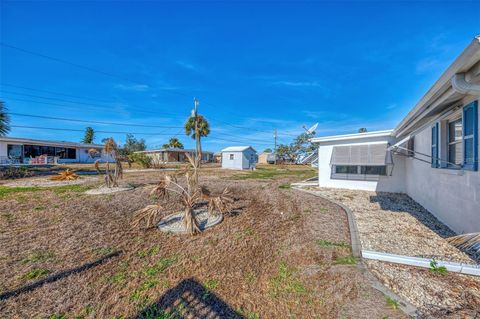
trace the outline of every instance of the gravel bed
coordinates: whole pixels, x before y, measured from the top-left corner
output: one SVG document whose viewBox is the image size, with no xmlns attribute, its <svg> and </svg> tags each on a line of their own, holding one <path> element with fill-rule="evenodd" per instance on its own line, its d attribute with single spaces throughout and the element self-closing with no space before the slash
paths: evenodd
<svg viewBox="0 0 480 319">
<path fill-rule="evenodd" d="M 392 264 L 379 261 L 369 260 L 365 260 L 368 267 L 380 280 L 387 287 L 419 308 L 420 312 L 420 318 L 478 318 L 480 315 L 480 278 L 454 273 L 448 273 L 443 275 L 433 273 L 427 269 L 421 269 L 409 266 Z"/>
<path fill-rule="evenodd" d="M 434 258 L 449 261 L 476 263 L 469 256 L 447 242 L 444 238 L 456 235 L 455 233 L 407 195 L 395 193 L 380 193 L 365 191 L 324 188 L 311 188 L 320 194 L 330 199 L 343 203 L 352 210 L 359 230 L 362 249 L 417 257 Z"/>
<path fill-rule="evenodd" d="M 184 212 L 180 212 L 178 213 L 172 214 L 166 217 L 159 222 L 158 227 L 161 231 L 179 234 L 186 234 L 187 232 L 183 223 L 183 218 Z M 223 219 L 223 214 L 211 215 L 206 208 L 201 208 L 199 209 L 195 209 L 194 212 L 197 219 L 199 228 L 203 231 L 220 223 Z"/>
</svg>

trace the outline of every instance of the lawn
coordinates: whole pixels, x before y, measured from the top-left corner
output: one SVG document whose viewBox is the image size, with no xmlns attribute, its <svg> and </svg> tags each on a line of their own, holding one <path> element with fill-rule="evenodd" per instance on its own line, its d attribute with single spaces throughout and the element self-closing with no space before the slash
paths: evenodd
<svg viewBox="0 0 480 319">
<path fill-rule="evenodd" d="M 394 309 L 381 293 L 371 287 L 356 265 L 356 261 L 351 255 L 347 220 L 343 212 L 328 202 L 287 187 L 279 187 L 302 179 L 310 173 L 301 169 L 279 170 L 269 169 L 267 180 L 238 179 L 238 172 L 216 174 L 212 169 L 200 181 L 214 191 L 220 191 L 227 185 L 236 197 L 233 211 L 219 225 L 196 236 L 176 236 L 153 229 L 145 230 L 132 228 L 131 223 L 134 211 L 154 202 L 149 196 L 149 185 L 159 180 L 160 172 L 128 173 L 122 182 L 140 185 L 132 191 L 101 196 L 88 196 L 82 192 L 88 185 L 67 187 L 0 190 L 0 318 L 205 318 L 208 314 L 215 318 L 406 318 L 399 310 Z M 166 213 L 176 212 L 182 206 L 173 201 L 163 203 Z"/>
<path fill-rule="evenodd" d="M 309 166 L 299 165 L 300 166 L 294 165 L 259 165 L 256 170 L 248 171 L 244 171 L 237 174 L 233 176 L 233 179 L 241 180 L 252 179 L 275 179 L 285 177 L 296 177 L 298 181 L 316 176 L 317 170 Z"/>
</svg>

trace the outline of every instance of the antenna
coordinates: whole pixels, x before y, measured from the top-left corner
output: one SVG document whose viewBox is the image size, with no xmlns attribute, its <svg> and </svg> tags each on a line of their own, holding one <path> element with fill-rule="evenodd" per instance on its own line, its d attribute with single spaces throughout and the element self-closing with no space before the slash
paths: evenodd
<svg viewBox="0 0 480 319">
<path fill-rule="evenodd" d="M 314 134 L 319 124 L 320 123 L 317 123 L 315 124 L 311 127 L 308 129 L 307 128 L 304 124 L 303 127 L 305 130 L 307 134 Z"/>
</svg>

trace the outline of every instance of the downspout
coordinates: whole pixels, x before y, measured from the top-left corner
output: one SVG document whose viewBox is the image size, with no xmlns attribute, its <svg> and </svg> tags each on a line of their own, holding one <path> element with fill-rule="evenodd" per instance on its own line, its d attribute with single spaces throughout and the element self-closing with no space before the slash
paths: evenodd
<svg viewBox="0 0 480 319">
<path fill-rule="evenodd" d="M 465 73 L 456 73 L 451 79 L 451 84 L 453 89 L 457 92 L 463 94 L 465 94 L 480 95 L 480 85 L 467 82 L 465 78 Z"/>
</svg>

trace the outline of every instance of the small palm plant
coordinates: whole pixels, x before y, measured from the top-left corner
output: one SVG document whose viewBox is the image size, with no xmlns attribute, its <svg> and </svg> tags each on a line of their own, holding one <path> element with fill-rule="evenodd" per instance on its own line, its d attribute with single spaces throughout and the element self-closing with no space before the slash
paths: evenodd
<svg viewBox="0 0 480 319">
<path fill-rule="evenodd" d="M 194 234 L 201 232 L 195 212 L 195 208 L 201 205 L 206 199 L 208 202 L 208 212 L 212 215 L 230 212 L 234 200 L 232 194 L 226 187 L 221 194 L 215 196 L 211 195 L 207 188 L 198 186 L 198 173 L 199 157 L 193 158 L 189 155 L 187 155 L 190 165 L 183 173 L 186 179 L 186 185 L 181 185 L 178 181 L 176 177 L 167 175 L 151 190 L 150 195 L 156 195 L 160 200 L 169 200 L 171 195 L 175 194 L 180 197 L 181 202 L 184 208 L 183 213 L 182 222 L 187 233 Z M 139 227 L 143 222 L 147 228 L 155 226 L 157 222 L 163 218 L 163 208 L 160 202 L 155 205 L 149 205 L 142 209 L 137 211 L 137 215 L 133 223 L 133 227 Z"/>
<path fill-rule="evenodd" d="M 118 187 L 118 180 L 123 178 L 123 169 L 120 158 L 118 152 L 118 147 L 113 138 L 109 138 L 105 141 L 104 148 L 104 152 L 110 155 L 115 161 L 115 167 L 112 173 L 109 162 L 107 162 L 105 174 L 105 185 L 109 188 L 114 187 Z M 95 161 L 95 165 L 96 171 L 100 173 L 99 162 L 100 160 Z"/>
</svg>

